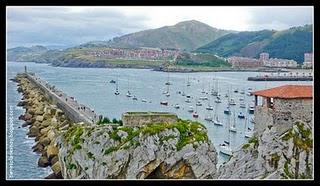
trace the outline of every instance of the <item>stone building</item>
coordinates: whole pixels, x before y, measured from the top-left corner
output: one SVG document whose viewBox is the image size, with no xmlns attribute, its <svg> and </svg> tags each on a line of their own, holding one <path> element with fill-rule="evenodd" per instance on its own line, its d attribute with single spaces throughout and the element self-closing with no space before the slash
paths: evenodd
<svg viewBox="0 0 320 186">
<path fill-rule="evenodd" d="M 139 126 L 147 124 L 160 123 L 172 123 L 176 122 L 178 118 L 176 114 L 172 113 L 164 112 L 127 112 L 123 114 L 122 115 L 123 126 Z"/>
<path fill-rule="evenodd" d="M 275 127 L 279 135 L 285 132 L 292 127 L 294 122 L 298 120 L 305 122 L 308 126 L 313 128 L 313 101 L 312 86 L 306 85 L 287 85 L 264 90 L 257 91 L 252 93 L 255 97 L 255 112 L 254 119 L 256 123 L 255 126 L 255 133 L 261 134 L 261 133 L 266 127 L 271 126 Z M 258 95 L 261 99 L 258 99 Z M 262 104 L 258 104 L 259 101 Z"/>
</svg>

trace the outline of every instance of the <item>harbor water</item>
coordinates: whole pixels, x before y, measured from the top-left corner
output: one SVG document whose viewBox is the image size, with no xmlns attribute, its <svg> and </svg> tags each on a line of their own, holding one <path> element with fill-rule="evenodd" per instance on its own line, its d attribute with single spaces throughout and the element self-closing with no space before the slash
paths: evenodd
<svg viewBox="0 0 320 186">
<path fill-rule="evenodd" d="M 218 144 L 222 144 L 227 139 L 230 143 L 232 150 L 238 148 L 249 139 L 244 137 L 244 132 L 249 128 L 254 130 L 254 124 L 249 121 L 253 118 L 253 114 L 248 114 L 248 107 L 255 97 L 247 95 L 249 87 L 253 90 L 259 90 L 289 84 L 312 84 L 312 81 L 307 82 L 283 81 L 272 82 L 254 81 L 246 81 L 249 76 L 263 75 L 258 72 L 226 72 L 170 73 L 154 71 L 147 69 L 117 69 L 95 68 L 76 68 L 54 67 L 47 64 L 41 64 L 22 62 L 7 62 L 7 179 L 41 179 L 49 174 L 51 168 L 41 168 L 37 167 L 37 162 L 39 155 L 33 153 L 31 148 L 34 143 L 34 139 L 26 137 L 27 129 L 21 127 L 23 121 L 18 120 L 19 115 L 24 113 L 23 109 L 16 106 L 22 96 L 17 91 L 16 83 L 8 80 L 13 77 L 18 73 L 24 71 L 24 66 L 27 66 L 28 71 L 35 73 L 37 76 L 69 95 L 74 97 L 78 102 L 88 106 L 93 109 L 97 113 L 112 119 L 121 119 L 121 114 L 130 111 L 156 111 L 173 112 L 177 114 L 179 118 L 198 121 L 205 125 L 208 131 L 208 135 L 218 152 L 220 148 Z M 213 122 L 206 121 L 204 117 L 217 115 L 222 122 L 223 126 L 214 125 Z M 231 112 L 236 116 L 224 114 L 229 98 L 234 98 L 236 105 L 230 106 Z M 228 123 L 233 123 L 235 120 L 236 133 L 230 133 L 230 141 L 228 138 L 229 132 Z M 211 95 L 211 89 L 217 90 L 220 95 L 221 103 L 215 103 L 216 97 Z M 227 156 L 219 153 L 218 158 L 218 166 L 230 158 Z M 187 112 L 191 105 L 200 116 L 194 119 L 191 112 Z M 241 111 L 248 120 L 248 125 L 245 124 L 246 119 L 237 118 Z M 138 100 L 125 96 L 129 90 Z M 240 99 L 244 100 L 246 108 L 240 108 Z M 207 99 L 208 100 L 200 100 L 203 106 L 195 106 L 198 99 Z M 159 104 L 162 101 L 168 101 L 168 106 Z M 119 95 L 114 95 L 118 83 Z M 190 103 L 186 102 L 186 95 L 190 95 Z M 212 106 L 214 110 L 205 110 L 208 105 Z M 170 95 L 168 98 L 163 92 L 168 91 Z M 172 85 L 164 85 L 168 80 Z M 177 103 L 180 108 L 174 108 Z M 110 83 L 111 79 L 117 83 Z M 190 86 L 186 86 L 189 81 Z M 237 89 L 237 94 L 233 91 Z M 227 93 L 229 97 L 224 97 Z M 239 93 L 243 90 L 244 94 Z"/>
</svg>

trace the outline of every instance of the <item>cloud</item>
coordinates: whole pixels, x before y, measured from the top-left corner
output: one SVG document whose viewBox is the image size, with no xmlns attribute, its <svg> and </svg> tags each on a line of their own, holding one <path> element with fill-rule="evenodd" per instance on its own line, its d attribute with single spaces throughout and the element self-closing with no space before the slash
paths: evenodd
<svg viewBox="0 0 320 186">
<path fill-rule="evenodd" d="M 277 7 L 256 7 L 248 8 L 248 12 L 250 12 L 250 16 L 248 20 L 248 28 L 252 30 L 269 29 L 283 30 L 294 26 L 299 26 L 307 24 L 313 24 L 313 7 L 283 7 L 279 6 Z"/>
<path fill-rule="evenodd" d="M 74 45 L 94 40 L 106 40 L 125 34 L 146 29 L 148 27 L 143 23 L 148 18 L 139 16 L 128 16 L 119 11 L 110 9 L 93 9 L 91 8 L 80 11 L 74 11 L 69 8 L 22 8 L 19 7 L 15 8 L 7 8 L 7 28 L 8 44 L 9 46 L 20 45 L 48 44 L 53 43 L 57 44 Z"/>
<path fill-rule="evenodd" d="M 70 46 L 94 40 L 108 40 L 118 36 L 147 29 L 151 29 L 175 24 L 179 22 L 194 19 L 205 23 L 213 27 L 224 29 L 243 31 L 248 30 L 274 29 L 278 30 L 285 29 L 290 27 L 303 25 L 308 23 L 312 23 L 313 14 L 312 7 L 206 7 L 202 6 L 196 7 L 164 7 L 149 6 L 137 7 L 71 7 L 7 7 L 7 25 L 8 47 L 21 46 L 28 46 L 37 44 L 46 45 L 66 45 Z"/>
</svg>

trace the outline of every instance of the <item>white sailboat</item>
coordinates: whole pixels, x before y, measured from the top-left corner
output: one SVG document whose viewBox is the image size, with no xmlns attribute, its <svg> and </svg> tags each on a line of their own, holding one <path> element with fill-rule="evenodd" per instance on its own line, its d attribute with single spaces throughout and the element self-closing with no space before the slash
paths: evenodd
<svg viewBox="0 0 320 186">
<path fill-rule="evenodd" d="M 189 79 L 189 75 L 188 74 L 187 85 L 187 86 L 191 86 L 191 84 Z"/>
<path fill-rule="evenodd" d="M 211 91 L 211 95 L 213 96 L 217 96 L 218 94 L 218 90 L 217 92 L 216 85 L 217 83 L 213 77 L 214 82 L 213 83 L 213 87 Z"/>
<path fill-rule="evenodd" d="M 129 77 L 128 79 L 128 90 L 126 96 L 128 97 L 132 97 L 131 93 L 129 89 Z"/>
<path fill-rule="evenodd" d="M 120 93 L 118 89 L 118 75 L 117 77 L 116 86 L 116 90 L 114 94 L 117 95 L 121 94 Z"/>
<path fill-rule="evenodd" d="M 222 126 L 223 124 L 220 120 L 218 116 L 217 110 L 218 108 L 217 103 L 215 106 L 215 112 L 213 122 L 215 125 Z"/>
<path fill-rule="evenodd" d="M 233 114 L 233 122 L 229 129 L 230 132 L 232 132 L 236 133 L 237 131 L 235 124 L 236 124 L 235 113 L 234 111 Z"/>
<path fill-rule="evenodd" d="M 248 119 L 246 116 L 245 127 L 245 138 L 251 138 L 253 136 L 253 132 L 248 126 Z"/>
<path fill-rule="evenodd" d="M 232 154 L 232 150 L 230 142 L 231 142 L 230 135 L 230 130 L 227 130 L 228 136 L 228 141 L 225 141 L 223 145 L 222 143 L 220 146 L 220 153 L 224 154 L 228 156 L 231 156 Z M 228 119 L 228 127 L 230 127 L 230 122 L 229 120 L 231 119 Z"/>
</svg>

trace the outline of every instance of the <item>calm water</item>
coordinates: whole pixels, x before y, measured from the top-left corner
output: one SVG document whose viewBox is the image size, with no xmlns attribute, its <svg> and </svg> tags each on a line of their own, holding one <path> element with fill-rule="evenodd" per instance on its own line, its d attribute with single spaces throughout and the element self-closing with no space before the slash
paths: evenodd
<svg viewBox="0 0 320 186">
<path fill-rule="evenodd" d="M 145 69 L 113 69 L 91 68 L 73 68 L 53 67 L 46 64 L 22 63 L 8 62 L 7 76 L 7 80 L 14 77 L 17 72 L 23 72 L 25 65 L 38 76 L 71 96 L 74 96 L 78 101 L 92 108 L 99 114 L 113 118 L 120 119 L 122 113 L 129 111 L 156 111 L 175 112 L 180 118 L 187 119 L 196 120 L 202 123 L 207 127 L 209 137 L 219 152 L 219 145 L 228 139 L 228 135 L 227 120 L 229 116 L 232 122 L 234 116 L 226 115 L 222 112 L 227 106 L 227 98 L 225 96 L 229 88 L 231 96 L 235 99 L 237 105 L 231 106 L 231 110 L 236 112 L 236 123 L 237 133 L 231 133 L 230 143 L 233 148 L 237 148 L 248 140 L 244 138 L 245 120 L 237 117 L 238 113 L 242 112 L 250 118 L 254 116 L 247 113 L 247 108 L 239 108 L 239 98 L 244 97 L 246 103 L 251 103 L 254 97 L 232 92 L 234 89 L 243 90 L 247 93 L 249 86 L 254 90 L 264 89 L 286 84 L 312 84 L 312 82 L 259 82 L 247 81 L 247 77 L 259 75 L 257 72 L 219 72 L 197 73 L 173 73 L 157 72 Z M 23 123 L 16 118 L 25 111 L 15 106 L 22 97 L 17 92 L 16 83 L 9 81 L 7 83 L 7 149 L 8 162 L 7 175 L 10 179 L 9 171 L 10 157 L 13 156 L 13 179 L 42 178 L 47 175 L 50 169 L 37 167 L 37 161 L 39 156 L 32 152 L 31 148 L 35 141 L 26 137 L 27 130 L 23 128 L 18 128 Z M 210 122 L 203 120 L 208 115 L 212 115 L 216 113 L 225 126 L 217 126 Z M 214 103 L 215 97 L 210 95 L 210 89 L 214 87 L 219 87 L 219 91 L 223 102 L 218 104 Z M 188 109 L 191 104 L 199 112 L 199 118 L 194 119 Z M 108 82 L 113 79 L 119 82 L 120 96 L 113 95 L 117 85 Z M 167 90 L 166 82 L 168 79 L 173 84 L 169 86 L 170 97 L 166 97 L 162 92 Z M 196 100 L 200 97 L 209 97 L 209 100 L 201 101 L 203 105 L 196 107 Z M 191 103 L 185 103 L 186 97 L 178 93 L 180 91 L 192 96 Z M 136 101 L 131 98 L 125 97 L 128 90 L 139 99 Z M 219 165 L 229 158 L 219 153 Z M 215 109 L 209 112 L 205 109 L 209 102 Z M 166 100 L 170 104 L 167 106 L 160 105 L 160 102 Z M 186 86 L 188 75 L 191 86 Z M 173 108 L 175 104 L 180 104 L 180 109 Z M 12 112 L 13 120 L 10 121 L 10 111 Z M 253 124 L 249 122 L 249 128 L 254 128 Z M 11 125 L 14 128 L 13 133 L 9 130 Z M 142 103 L 141 99 L 148 100 Z M 9 139 L 14 140 L 11 144 Z M 209 94 L 202 93 L 203 90 Z M 218 79 L 218 82 L 212 79 Z M 10 146 L 13 151 L 10 152 Z"/>
</svg>

